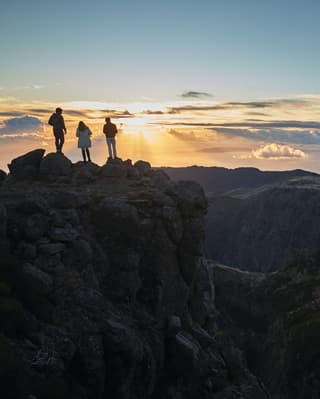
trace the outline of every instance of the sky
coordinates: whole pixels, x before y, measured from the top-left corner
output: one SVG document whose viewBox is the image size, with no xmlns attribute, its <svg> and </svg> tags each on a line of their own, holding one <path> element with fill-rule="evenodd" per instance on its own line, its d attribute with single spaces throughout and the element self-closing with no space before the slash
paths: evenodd
<svg viewBox="0 0 320 399">
<path fill-rule="evenodd" d="M 156 166 L 177 166 L 194 165 L 235 167 L 250 166 L 271 170 L 279 170 L 301 168 L 320 172 L 320 46 L 319 1 L 275 0 L 204 0 L 120 1 L 80 1 L 12 0 L 1 5 L 0 24 L 0 168 L 4 169 L 11 159 L 35 148 L 45 148 L 47 152 L 55 151 L 52 132 L 46 121 L 57 106 L 62 106 L 68 130 L 64 153 L 74 161 L 80 159 L 75 133 L 77 123 L 82 119 L 93 131 L 93 160 L 99 164 L 105 163 L 107 153 L 102 129 L 104 117 L 110 116 L 120 129 L 117 140 L 120 156 L 124 159 L 146 159 Z"/>
</svg>

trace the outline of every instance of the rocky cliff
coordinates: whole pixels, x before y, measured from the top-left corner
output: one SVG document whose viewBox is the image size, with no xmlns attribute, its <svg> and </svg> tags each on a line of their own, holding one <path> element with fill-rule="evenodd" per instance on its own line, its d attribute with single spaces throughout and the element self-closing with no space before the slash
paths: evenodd
<svg viewBox="0 0 320 399">
<path fill-rule="evenodd" d="M 216 305 L 221 313 L 222 324 L 220 331 L 231 337 L 244 352 L 250 369 L 264 382 L 273 399 L 303 399 L 318 398 L 320 390 L 320 347 L 319 343 L 320 329 L 320 253 L 311 253 L 301 254 L 286 267 L 282 270 L 267 275 L 260 273 L 245 272 L 237 269 L 215 264 Z"/>
<path fill-rule="evenodd" d="M 242 354 L 227 336 L 220 334 L 214 300 L 213 270 L 203 257 L 204 223 L 207 202 L 200 185 L 190 182 L 172 182 L 163 171 L 153 170 L 148 163 L 114 160 L 101 167 L 91 163 L 72 163 L 61 154 L 44 154 L 44 150 L 36 150 L 10 162 L 8 177 L 3 171 L 0 175 L 0 382 L 1 398 L 8 399 L 94 399 L 104 398 L 125 399 L 176 399 L 189 398 L 220 399 L 237 398 L 260 399 L 267 397 L 264 387 L 249 370 Z"/>
<path fill-rule="evenodd" d="M 317 250 L 320 246 L 320 176 L 313 176 L 288 180 L 262 191 L 254 192 L 244 198 L 233 198 L 226 196 L 216 196 L 211 198 L 207 220 L 207 241 L 206 248 L 208 257 L 228 265 L 234 265 L 246 270 L 268 272 L 282 267 L 298 250 Z"/>
</svg>

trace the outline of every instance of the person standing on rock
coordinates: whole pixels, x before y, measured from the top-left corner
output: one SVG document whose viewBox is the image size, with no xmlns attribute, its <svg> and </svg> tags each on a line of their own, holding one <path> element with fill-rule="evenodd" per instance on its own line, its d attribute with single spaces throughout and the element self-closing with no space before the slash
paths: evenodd
<svg viewBox="0 0 320 399">
<path fill-rule="evenodd" d="M 91 130 L 83 123 L 85 122 L 80 121 L 76 132 L 76 136 L 78 137 L 78 148 L 81 148 L 83 158 L 84 162 L 91 162 L 89 149 L 91 146 L 91 142 L 90 137 L 92 134 Z"/>
<path fill-rule="evenodd" d="M 56 112 L 51 115 L 48 122 L 49 125 L 53 126 L 53 131 L 55 138 L 56 151 L 59 153 L 62 153 L 62 149 L 64 142 L 64 137 L 66 133 L 67 135 L 67 130 L 65 126 L 64 119 L 62 115 L 63 110 L 60 107 L 56 108 Z"/>
<path fill-rule="evenodd" d="M 103 128 L 103 132 L 105 135 L 108 148 L 109 155 L 109 159 L 117 159 L 116 142 L 115 137 L 118 131 L 116 125 L 112 123 L 110 117 L 106 117 L 105 120 L 105 124 Z"/>
</svg>

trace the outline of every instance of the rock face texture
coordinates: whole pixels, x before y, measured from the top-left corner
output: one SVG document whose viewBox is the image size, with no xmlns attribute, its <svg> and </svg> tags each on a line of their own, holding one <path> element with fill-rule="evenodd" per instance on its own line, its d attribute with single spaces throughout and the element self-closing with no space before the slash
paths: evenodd
<svg viewBox="0 0 320 399">
<path fill-rule="evenodd" d="M 207 237 L 206 252 L 207 256 L 224 264 L 237 266 L 245 270 L 268 272 L 276 270 L 284 265 L 294 255 L 296 251 L 305 249 L 314 250 L 320 248 L 320 177 L 316 177 L 290 180 L 277 186 L 244 198 L 234 198 L 223 196 L 211 197 L 208 214 L 206 233 Z"/>
<path fill-rule="evenodd" d="M 165 173 L 155 170 L 146 162 L 112 161 L 101 167 L 94 164 L 72 163 L 61 154 L 43 156 L 33 164 L 33 173 L 24 178 L 11 167 L 9 176 L 0 183 L 0 388 L 2 398 L 73 399 L 109 398 L 120 399 L 180 399 L 184 398 L 223 399 L 234 398 L 263 399 L 268 397 L 262 384 L 248 369 L 241 351 L 235 347 L 230 339 L 218 334 L 213 270 L 203 257 L 204 223 L 207 201 L 200 186 L 192 182 L 172 182 Z M 29 164 L 29 154 L 24 159 Z"/>
<path fill-rule="evenodd" d="M 319 344 L 320 328 L 320 252 L 313 254 L 305 254 L 298 257 L 282 270 L 266 275 L 259 273 L 246 272 L 221 265 L 214 265 L 216 293 L 216 305 L 221 313 L 225 333 L 231 337 L 245 353 L 249 367 L 264 383 L 270 393 L 271 397 L 277 399 L 306 399 L 319 397 L 320 387 L 320 348 Z"/>
</svg>

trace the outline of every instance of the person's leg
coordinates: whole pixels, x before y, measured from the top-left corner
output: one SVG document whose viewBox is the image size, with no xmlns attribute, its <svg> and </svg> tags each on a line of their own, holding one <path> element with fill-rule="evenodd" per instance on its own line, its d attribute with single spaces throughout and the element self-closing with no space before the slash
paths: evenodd
<svg viewBox="0 0 320 399">
<path fill-rule="evenodd" d="M 64 143 L 64 134 L 61 130 L 60 137 L 60 152 L 62 152 L 62 148 Z"/>
<path fill-rule="evenodd" d="M 89 148 L 86 148 L 86 153 L 88 161 L 91 162 L 90 153 Z"/>
<path fill-rule="evenodd" d="M 57 153 L 59 150 L 59 136 L 56 132 L 54 135 L 55 139 L 55 144 Z"/>
<path fill-rule="evenodd" d="M 109 158 L 112 158 L 112 150 L 111 139 L 109 138 L 105 139 L 107 140 L 107 144 L 108 148 Z"/>
<path fill-rule="evenodd" d="M 83 148 L 81 148 L 83 159 L 85 163 L 86 161 L 86 156 L 85 149 Z"/>
<path fill-rule="evenodd" d="M 113 152 L 114 159 L 115 158 L 117 158 L 116 143 L 116 141 L 114 137 L 112 140 Z"/>
</svg>

